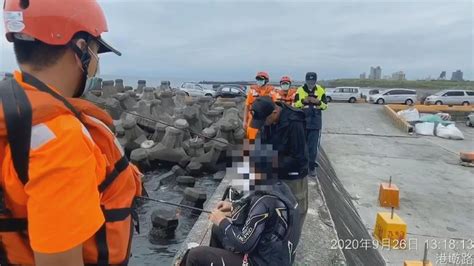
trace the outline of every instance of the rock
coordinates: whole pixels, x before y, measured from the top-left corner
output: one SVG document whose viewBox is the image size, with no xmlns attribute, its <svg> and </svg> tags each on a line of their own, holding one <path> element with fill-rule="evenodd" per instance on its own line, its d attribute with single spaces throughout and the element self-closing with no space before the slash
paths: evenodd
<svg viewBox="0 0 474 266">
<path fill-rule="evenodd" d="M 178 219 L 176 215 L 176 210 L 160 209 L 159 209 L 152 211 L 151 220 L 154 227 L 171 228 L 176 228 L 178 225 Z"/>
<path fill-rule="evenodd" d="M 125 86 L 124 89 L 124 91 L 133 91 L 133 87 L 131 86 Z"/>
<path fill-rule="evenodd" d="M 150 241 L 153 242 L 163 239 L 169 239 L 174 237 L 175 231 L 178 226 L 179 222 L 176 214 L 176 210 L 159 209 L 152 212 L 151 219 L 153 227 L 149 233 Z"/>
<path fill-rule="evenodd" d="M 142 148 L 137 148 L 139 149 L 132 150 L 130 155 L 130 159 L 133 164 L 137 165 L 140 170 L 143 171 L 147 171 L 152 169 L 151 165 L 148 159 L 148 155 L 147 150 Z"/>
<path fill-rule="evenodd" d="M 177 176 L 175 172 L 171 170 L 161 175 L 156 178 L 158 181 L 159 186 L 165 185 L 171 183 L 175 178 Z"/>
<path fill-rule="evenodd" d="M 175 173 L 175 174 L 179 176 L 183 176 L 187 174 L 186 170 L 182 168 L 178 165 L 176 165 L 172 167 L 171 171 Z"/>
<path fill-rule="evenodd" d="M 194 188 L 186 188 L 184 191 L 184 199 L 187 201 L 194 203 L 198 202 L 202 202 L 203 203 L 207 198 L 207 196 L 205 192 L 201 190 Z"/>
<path fill-rule="evenodd" d="M 180 185 L 190 187 L 194 187 L 195 183 L 195 178 L 191 176 L 180 176 L 178 177 L 177 178 L 177 183 Z"/>
<path fill-rule="evenodd" d="M 187 168 L 188 172 L 192 175 L 199 175 L 202 171 L 203 165 L 199 162 L 195 161 L 192 161 L 188 164 Z"/>
</svg>

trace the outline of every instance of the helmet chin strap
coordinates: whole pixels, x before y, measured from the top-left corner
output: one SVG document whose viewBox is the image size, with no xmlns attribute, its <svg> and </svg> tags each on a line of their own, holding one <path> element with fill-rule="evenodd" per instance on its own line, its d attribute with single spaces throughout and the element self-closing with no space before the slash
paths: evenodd
<svg viewBox="0 0 474 266">
<path fill-rule="evenodd" d="M 78 88 L 73 96 L 74 98 L 78 98 L 81 97 L 84 92 L 88 74 L 88 70 L 91 59 L 91 55 L 90 55 L 88 50 L 86 46 L 85 52 L 84 50 L 83 52 L 73 41 L 70 46 L 75 53 L 81 61 L 82 69 L 83 74 L 82 72 L 81 82 L 79 88 Z M 86 40 L 87 44 L 87 45 L 91 39 L 90 37 Z"/>
</svg>

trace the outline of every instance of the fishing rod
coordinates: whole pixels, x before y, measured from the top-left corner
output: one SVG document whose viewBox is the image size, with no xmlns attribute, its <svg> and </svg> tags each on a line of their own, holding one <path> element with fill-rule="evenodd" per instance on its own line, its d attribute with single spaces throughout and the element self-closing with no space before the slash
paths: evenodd
<svg viewBox="0 0 474 266">
<path fill-rule="evenodd" d="M 175 126 L 162 121 L 156 120 L 140 114 L 131 112 L 131 111 L 124 110 L 120 108 L 108 106 L 105 106 L 105 104 L 93 101 L 93 100 L 85 98 L 85 100 L 89 101 L 95 104 L 104 107 L 102 108 L 110 109 L 123 112 L 124 113 L 132 115 L 146 120 L 164 125 L 183 131 L 188 132 L 190 133 L 209 140 L 219 142 L 228 145 L 233 146 L 236 144 L 233 144 L 219 140 L 215 138 L 207 137 L 200 133 L 194 132 L 192 130 L 188 129 L 182 129 Z"/>
<path fill-rule="evenodd" d="M 199 208 L 186 205 L 175 203 L 170 202 L 162 200 L 156 199 L 151 198 L 142 196 L 138 196 L 137 198 L 146 200 L 160 203 L 174 206 L 179 207 L 185 208 L 189 209 L 206 213 L 210 214 L 213 212 Z"/>
</svg>

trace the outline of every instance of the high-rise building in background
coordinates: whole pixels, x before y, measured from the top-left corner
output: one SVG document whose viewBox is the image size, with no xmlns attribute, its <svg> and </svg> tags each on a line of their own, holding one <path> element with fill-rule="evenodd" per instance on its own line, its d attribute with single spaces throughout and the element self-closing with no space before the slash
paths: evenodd
<svg viewBox="0 0 474 266">
<path fill-rule="evenodd" d="M 360 79 L 362 80 L 366 79 L 366 73 L 365 72 L 361 74 L 360 75 Z"/>
<path fill-rule="evenodd" d="M 378 67 L 371 67 L 370 70 L 369 79 L 376 80 L 380 80 L 382 77 L 382 70 L 380 66 L 376 66 Z"/>
<path fill-rule="evenodd" d="M 451 80 L 454 81 L 463 81 L 463 72 L 460 70 L 458 70 L 452 73 L 452 75 Z"/>
<path fill-rule="evenodd" d="M 403 71 L 399 71 L 392 74 L 392 79 L 395 80 L 401 81 L 406 80 L 406 77 L 404 72 Z"/>
<path fill-rule="evenodd" d="M 440 74 L 439 78 L 437 79 L 440 80 L 446 80 L 446 71 L 442 71 Z"/>
</svg>

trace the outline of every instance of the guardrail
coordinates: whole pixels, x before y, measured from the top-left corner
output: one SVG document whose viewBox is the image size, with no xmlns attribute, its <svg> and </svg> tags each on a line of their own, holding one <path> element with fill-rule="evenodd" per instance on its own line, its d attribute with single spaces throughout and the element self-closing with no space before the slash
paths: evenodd
<svg viewBox="0 0 474 266">
<path fill-rule="evenodd" d="M 391 107 L 394 105 L 385 105 L 384 107 L 384 111 L 388 116 L 394 123 L 396 127 L 403 131 L 407 133 L 413 133 L 414 131 L 414 127 L 397 114 L 395 110 Z M 403 105 L 404 109 L 398 109 L 401 110 L 405 109 L 408 107 L 405 105 Z"/>
</svg>

